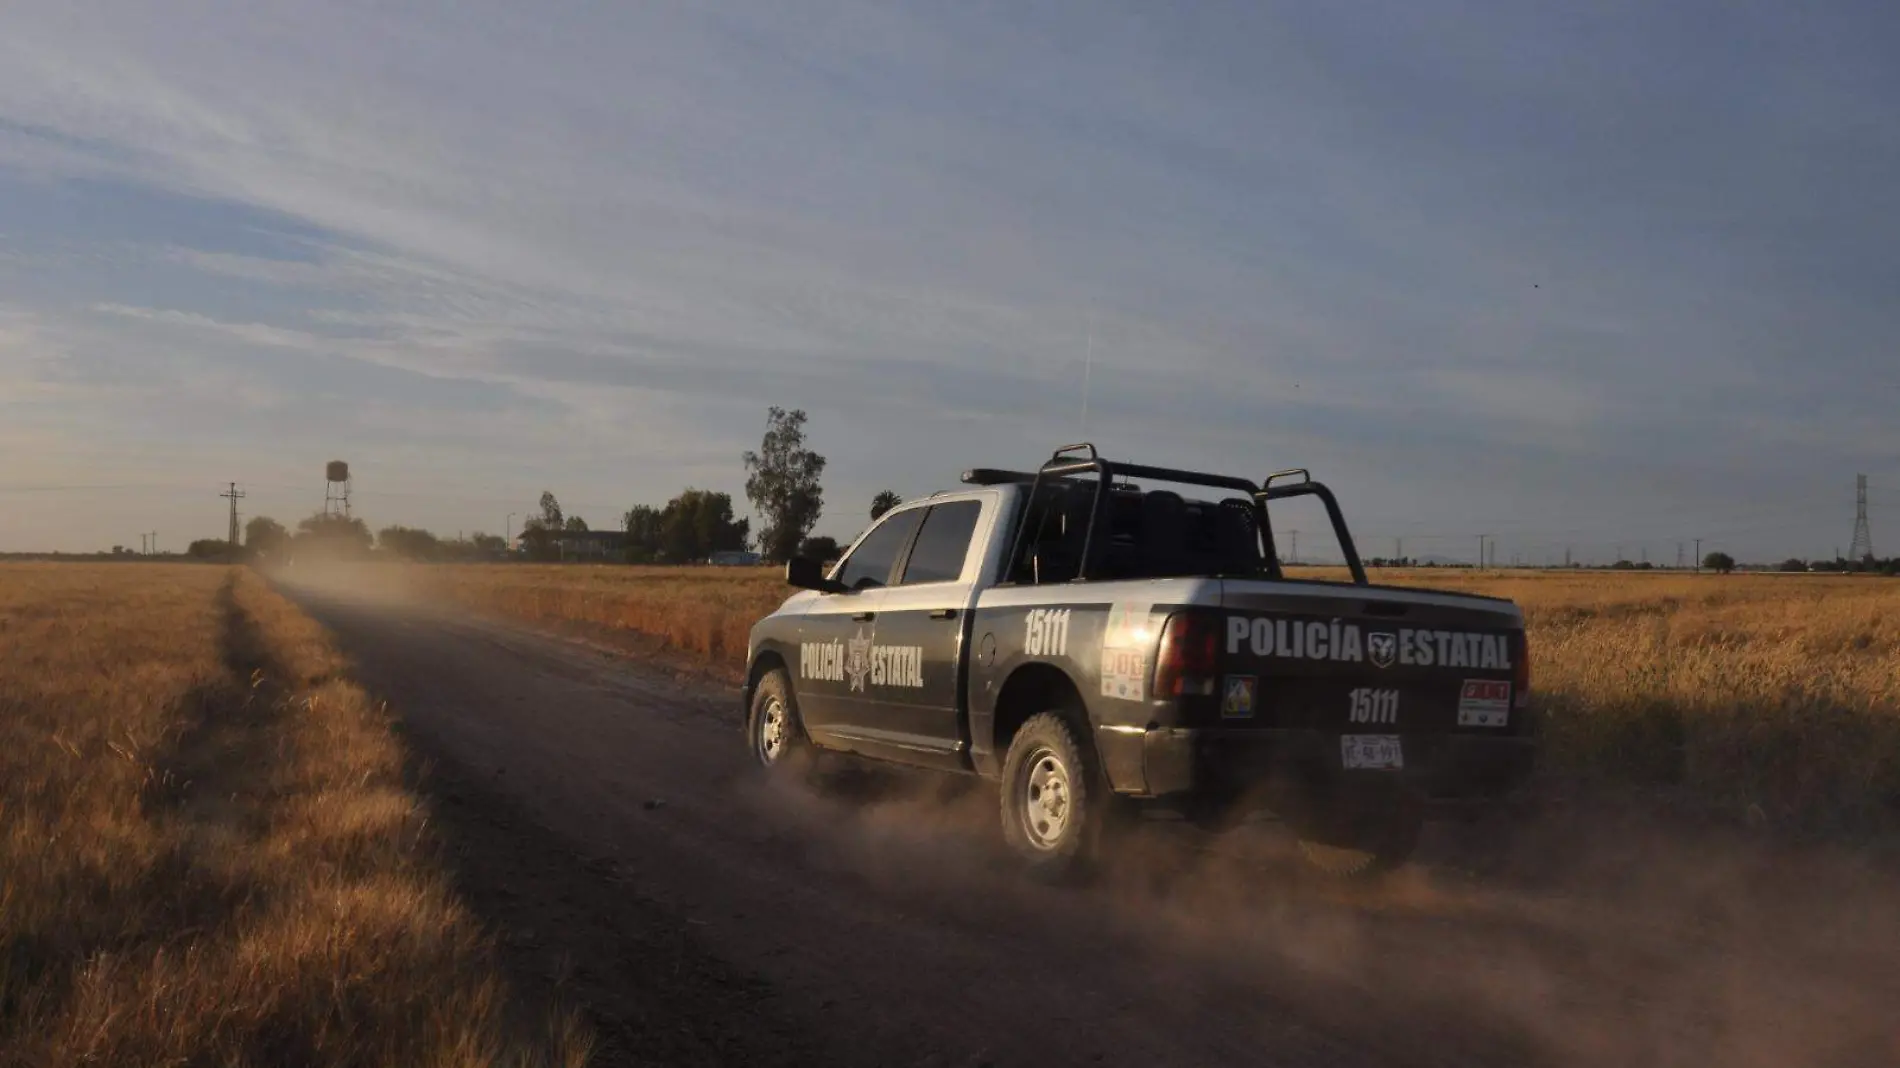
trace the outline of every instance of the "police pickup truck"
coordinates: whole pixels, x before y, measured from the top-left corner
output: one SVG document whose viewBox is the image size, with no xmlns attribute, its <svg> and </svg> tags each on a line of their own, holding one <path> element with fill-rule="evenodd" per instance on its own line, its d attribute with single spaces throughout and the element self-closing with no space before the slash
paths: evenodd
<svg viewBox="0 0 1900 1068">
<path fill-rule="evenodd" d="M 1216 830 L 1260 810 L 1288 821 L 1309 861 L 1338 874 L 1374 873 L 1404 861 L 1430 815 L 1504 797 L 1523 781 L 1535 757 L 1528 654 L 1520 609 L 1504 599 L 1369 584 L 1333 493 L 1302 470 L 1276 473 L 1260 485 L 1241 478 L 1115 462 L 1083 444 L 1059 450 L 1034 473 L 979 469 L 964 474 L 965 488 L 904 504 L 879 518 L 828 572 L 808 558 L 788 562 L 787 582 L 802 589 L 750 631 L 745 699 L 748 744 L 759 763 L 776 772 L 821 750 L 997 780 L 1005 840 L 1033 871 L 1072 873 L 1099 853 L 1106 829 L 1143 810 L 1163 810 Z M 1309 494 L 1324 503 L 1352 580 L 1293 579 L 1284 574 L 1268 518 L 1273 502 Z"/>
</svg>

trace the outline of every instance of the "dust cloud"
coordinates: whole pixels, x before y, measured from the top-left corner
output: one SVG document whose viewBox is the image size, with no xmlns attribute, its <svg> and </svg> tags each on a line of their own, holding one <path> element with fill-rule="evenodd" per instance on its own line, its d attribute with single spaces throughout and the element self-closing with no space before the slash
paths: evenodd
<svg viewBox="0 0 1900 1068">
<path fill-rule="evenodd" d="M 416 570 L 419 565 L 398 562 L 313 558 L 298 558 L 293 563 L 261 569 L 272 582 L 292 590 L 301 590 L 333 598 L 390 609 L 418 606 L 429 603 L 427 591 Z"/>
<path fill-rule="evenodd" d="M 1128 832 L 1101 871 L 1081 887 L 1041 887 L 1017 875 L 1003 854 L 990 786 L 842 768 L 799 787 L 768 789 L 757 799 L 830 844 L 832 865 L 995 929 L 1062 927 L 1063 937 L 1115 941 L 1148 955 L 1142 965 L 1172 978 L 1163 996 L 1246 1008 L 1262 998 L 1406 1062 L 1585 1065 L 1895 1065 L 1900 1057 L 1900 873 L 1841 848 L 1790 846 L 1724 830 L 1669 825 L 1639 810 L 1548 813 L 1535 817 L 1432 826 L 1417 862 L 1376 883 L 1353 885 L 1304 870 L 1290 834 L 1266 821 L 1216 837 L 1176 824 L 1146 823 Z"/>
</svg>

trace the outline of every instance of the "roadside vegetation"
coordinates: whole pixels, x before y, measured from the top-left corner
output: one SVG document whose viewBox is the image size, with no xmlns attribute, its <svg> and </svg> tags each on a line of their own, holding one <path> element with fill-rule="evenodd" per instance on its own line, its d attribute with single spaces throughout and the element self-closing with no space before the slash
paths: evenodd
<svg viewBox="0 0 1900 1068">
<path fill-rule="evenodd" d="M 579 1065 L 587 1042 L 567 1017 L 528 1013 L 511 1004 L 484 936 L 450 889 L 424 808 L 403 786 L 403 752 L 383 713 L 341 675 L 342 664 L 317 627 L 246 569 L 177 566 L 30 565 L 0 566 L 0 953 L 0 1063 L 31 1065 Z"/>
<path fill-rule="evenodd" d="M 736 677 L 741 674 L 751 625 L 778 606 L 792 591 L 784 585 L 780 569 L 749 567 L 645 567 L 641 566 L 504 564 L 500 565 L 453 565 L 409 569 L 406 587 L 423 596 L 542 624 L 579 624 L 611 631 L 633 632 Z"/>
</svg>

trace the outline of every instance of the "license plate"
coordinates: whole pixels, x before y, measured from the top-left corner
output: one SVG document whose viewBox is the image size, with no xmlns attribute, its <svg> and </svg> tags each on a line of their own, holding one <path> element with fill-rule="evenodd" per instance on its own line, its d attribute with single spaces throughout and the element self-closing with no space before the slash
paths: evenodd
<svg viewBox="0 0 1900 1068">
<path fill-rule="evenodd" d="M 1348 769 L 1398 769 L 1403 767 L 1401 740 L 1398 735 L 1345 735 L 1341 737 L 1342 749 L 1342 765 Z"/>
</svg>

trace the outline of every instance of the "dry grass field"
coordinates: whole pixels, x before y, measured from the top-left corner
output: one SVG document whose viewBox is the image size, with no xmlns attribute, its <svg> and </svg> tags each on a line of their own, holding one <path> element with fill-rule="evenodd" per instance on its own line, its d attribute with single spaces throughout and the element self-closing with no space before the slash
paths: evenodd
<svg viewBox="0 0 1900 1068">
<path fill-rule="evenodd" d="M 751 625 L 777 607 L 792 591 L 784 585 L 781 571 L 768 568 L 687 567 L 682 568 L 605 565 L 450 565 L 411 569 L 405 577 L 412 592 L 540 623 L 578 623 L 611 630 L 632 631 L 659 640 L 674 650 L 717 664 L 735 664 L 743 660 Z"/>
<path fill-rule="evenodd" d="M 1608 786 L 1649 790 L 1744 821 L 1793 829 L 1856 832 L 1900 826 L 1900 582 L 1854 577 L 1424 570 L 1375 572 L 1375 582 L 1462 590 L 1512 598 L 1526 610 L 1539 704 L 1546 716 L 1548 745 L 1543 784 L 1559 794 Z M 635 631 L 737 673 L 750 624 L 790 592 L 772 569 L 494 565 L 429 568 L 412 577 L 422 590 L 465 605 L 535 621 Z M 1309 568 L 1302 577 L 1344 577 L 1344 573 Z"/>
<path fill-rule="evenodd" d="M 340 674 L 341 663 L 318 628 L 247 570 L 185 565 L 20 564 L 0 567 L 0 1063 L 30 1065 L 519 1065 L 580 1063 L 587 1043 L 565 1019 L 521 1021 L 509 1002 L 484 937 L 448 887 L 424 811 L 403 784 L 403 752 L 382 712 Z"/>
</svg>

